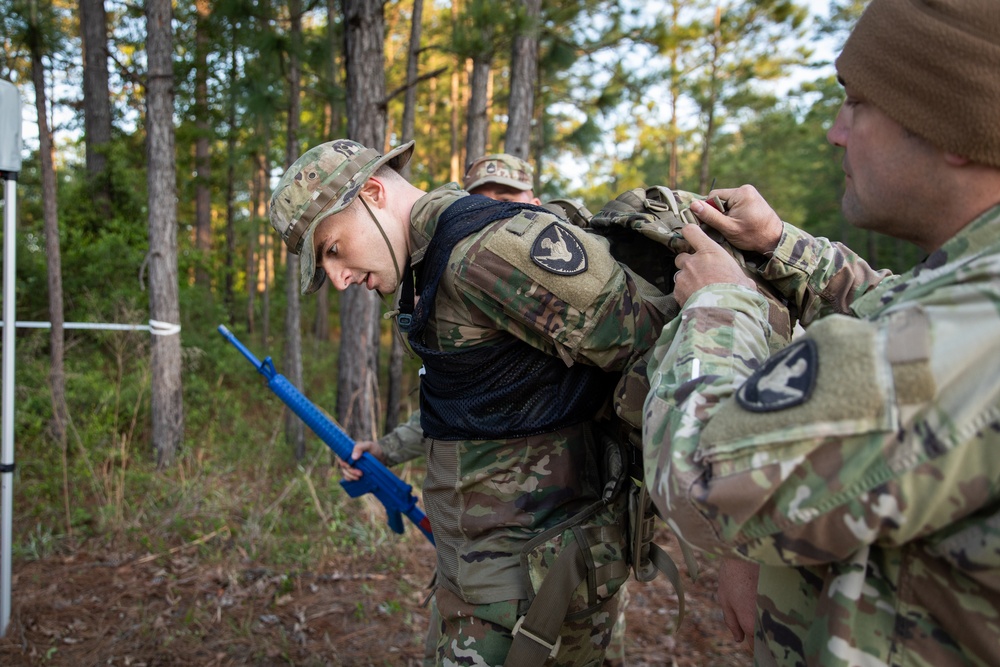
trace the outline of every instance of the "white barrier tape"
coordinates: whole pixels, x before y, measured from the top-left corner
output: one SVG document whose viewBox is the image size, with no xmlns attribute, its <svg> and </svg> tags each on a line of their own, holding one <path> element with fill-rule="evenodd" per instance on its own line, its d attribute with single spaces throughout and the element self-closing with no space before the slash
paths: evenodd
<svg viewBox="0 0 1000 667">
<path fill-rule="evenodd" d="M 62 325 L 64 329 L 114 330 L 125 331 L 148 331 L 154 335 L 171 335 L 178 334 L 181 330 L 181 325 L 155 320 L 150 320 L 148 325 L 134 324 L 67 322 Z M 22 328 L 50 329 L 52 325 L 48 322 L 34 321 L 15 321 L 15 327 Z M 0 327 L 4 327 L 4 322 L 0 319 Z"/>
<path fill-rule="evenodd" d="M 149 329 L 151 334 L 162 336 L 178 334 L 181 330 L 181 325 L 150 319 L 149 322 Z"/>
</svg>

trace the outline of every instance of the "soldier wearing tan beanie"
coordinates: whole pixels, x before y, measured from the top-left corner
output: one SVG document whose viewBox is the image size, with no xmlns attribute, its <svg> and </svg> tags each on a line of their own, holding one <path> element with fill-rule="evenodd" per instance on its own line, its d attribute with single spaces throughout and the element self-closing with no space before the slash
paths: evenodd
<svg viewBox="0 0 1000 667">
<path fill-rule="evenodd" d="M 1000 3 L 996 0 L 880 0 L 871 4 L 848 39 L 836 64 L 840 77 L 905 128 L 926 139 L 936 146 L 981 163 L 1000 167 Z"/>
<path fill-rule="evenodd" d="M 799 313 L 807 334 L 780 351 L 773 351 L 765 303 L 735 263 L 697 224 L 682 229 L 694 252 L 676 257 L 675 297 L 682 310 L 663 330 L 648 367 L 651 389 L 644 406 L 643 447 L 646 489 L 682 540 L 728 559 L 719 571 L 719 600 L 735 640 L 750 637 L 756 666 L 810 667 L 1000 665 L 1000 165 L 1000 0 L 872 0 L 835 63 L 847 96 L 826 138 L 843 149 L 843 215 L 852 225 L 916 243 L 927 258 L 902 276 L 876 270 L 847 248 L 783 222 L 751 185 L 709 192 L 729 204 L 725 213 L 696 202 L 690 209 L 737 248 L 770 258 L 757 270 Z"/>
</svg>

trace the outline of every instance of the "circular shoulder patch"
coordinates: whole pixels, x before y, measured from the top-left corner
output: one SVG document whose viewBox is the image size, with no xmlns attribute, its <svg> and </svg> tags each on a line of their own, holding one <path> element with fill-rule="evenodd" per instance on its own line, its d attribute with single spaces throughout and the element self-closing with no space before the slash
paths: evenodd
<svg viewBox="0 0 1000 667">
<path fill-rule="evenodd" d="M 532 246 L 530 253 L 531 260 L 538 266 L 547 271 L 555 274 L 570 276 L 580 274 L 587 270 L 588 261 L 585 249 L 572 232 L 559 223 L 553 222 L 544 229 L 536 238 Z"/>
<path fill-rule="evenodd" d="M 754 412 L 772 412 L 800 405 L 808 399 L 814 390 L 818 369 L 818 357 L 816 343 L 810 339 L 803 339 L 790 345 L 766 361 L 758 371 L 748 378 L 736 393 L 736 400 L 744 409 Z"/>
</svg>

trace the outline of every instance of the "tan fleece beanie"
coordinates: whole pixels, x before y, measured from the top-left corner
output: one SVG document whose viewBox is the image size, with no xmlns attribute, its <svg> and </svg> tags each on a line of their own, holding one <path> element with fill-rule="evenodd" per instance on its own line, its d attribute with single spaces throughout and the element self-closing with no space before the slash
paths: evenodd
<svg viewBox="0 0 1000 667">
<path fill-rule="evenodd" d="M 844 82 L 904 127 L 940 148 L 991 166 L 1000 167 L 1000 0 L 873 0 L 859 20 L 836 63 L 838 73 Z"/>
</svg>

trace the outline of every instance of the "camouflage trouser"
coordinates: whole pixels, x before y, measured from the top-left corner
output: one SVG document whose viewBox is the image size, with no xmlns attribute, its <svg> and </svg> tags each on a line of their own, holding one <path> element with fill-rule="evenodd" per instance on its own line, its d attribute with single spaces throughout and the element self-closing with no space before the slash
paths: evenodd
<svg viewBox="0 0 1000 667">
<path fill-rule="evenodd" d="M 513 642 L 512 629 L 517 621 L 519 601 L 514 600 L 482 605 L 468 604 L 449 591 L 439 587 L 435 595 L 440 621 L 435 664 L 444 667 L 495 667 L 502 666 Z M 581 619 L 566 622 L 562 625 L 560 650 L 556 658 L 547 660 L 546 667 L 598 667 L 604 664 L 605 656 L 611 642 L 614 629 L 619 620 L 619 596 L 615 595 L 606 601 L 597 612 Z"/>
<path fill-rule="evenodd" d="M 619 591 L 619 609 L 618 618 L 613 628 L 610 643 L 607 649 L 603 663 L 603 667 L 626 667 L 625 648 L 625 636 L 626 626 L 625 611 L 628 605 L 630 597 L 627 587 L 623 585 Z M 441 619 L 437 608 L 436 601 L 432 598 L 430 602 L 430 616 L 429 625 L 424 647 L 423 667 L 434 667 L 438 664 L 437 655 L 437 646 L 441 633 Z"/>
<path fill-rule="evenodd" d="M 430 615 L 429 624 L 424 646 L 423 667 L 434 667 L 437 663 L 437 644 L 440 638 L 441 626 L 441 619 L 438 611 L 436 599 L 432 598 L 429 603 L 430 611 Z"/>
<path fill-rule="evenodd" d="M 603 663 L 604 667 L 625 667 L 626 663 L 625 652 L 625 638 L 626 626 L 625 611 L 630 600 L 630 596 L 626 585 L 622 585 L 618 592 L 619 603 L 618 608 L 618 616 L 613 629 L 610 643 L 607 649 Z"/>
</svg>

